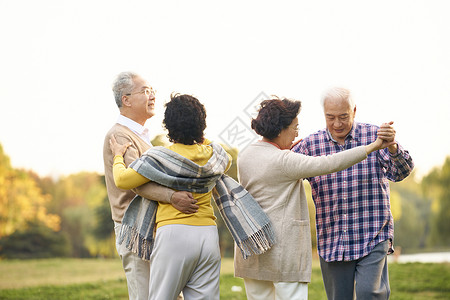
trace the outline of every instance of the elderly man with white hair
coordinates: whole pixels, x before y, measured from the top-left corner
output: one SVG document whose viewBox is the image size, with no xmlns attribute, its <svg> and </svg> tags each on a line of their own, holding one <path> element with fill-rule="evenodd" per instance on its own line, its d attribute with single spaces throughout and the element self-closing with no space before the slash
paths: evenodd
<svg viewBox="0 0 450 300">
<path fill-rule="evenodd" d="M 324 284 L 328 299 L 388 299 L 390 294 L 387 259 L 387 255 L 393 252 L 394 222 L 391 212 L 388 180 L 396 182 L 404 179 L 410 174 L 414 166 L 411 155 L 397 142 L 387 148 L 376 151 L 370 154 L 367 159 L 345 170 L 331 174 L 307 178 L 310 183 L 316 211 L 317 244 Z M 329 155 L 359 146 L 369 144 L 377 138 L 377 132 L 382 132 L 386 140 L 395 141 L 395 132 L 392 122 L 377 126 L 355 121 L 356 107 L 349 90 L 342 88 L 331 88 L 325 92 L 322 101 L 326 124 L 326 128 L 306 137 L 291 149 L 295 152 L 311 156 Z"/>
</svg>

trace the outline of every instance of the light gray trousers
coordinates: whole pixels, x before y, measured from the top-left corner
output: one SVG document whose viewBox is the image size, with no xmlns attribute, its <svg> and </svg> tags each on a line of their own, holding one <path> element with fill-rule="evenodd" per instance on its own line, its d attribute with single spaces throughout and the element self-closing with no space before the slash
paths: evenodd
<svg viewBox="0 0 450 300">
<path fill-rule="evenodd" d="M 327 262 L 320 257 L 320 262 L 324 284 L 328 300 L 357 299 L 365 300 L 368 299 L 389 299 L 390 291 L 388 272 L 387 254 L 389 246 L 389 241 L 385 241 L 380 243 L 374 248 L 370 254 L 355 261 L 345 261 Z"/>
<path fill-rule="evenodd" d="M 182 290 L 185 300 L 198 300 L 202 299 L 215 300 L 219 300 L 220 296 L 219 284 L 220 272 L 220 264 L 221 260 L 217 227 L 215 226 L 194 226 L 176 224 L 172 225 L 166 225 L 157 229 L 154 246 L 151 257 L 150 284 L 149 300 L 175 300 Z"/>
</svg>

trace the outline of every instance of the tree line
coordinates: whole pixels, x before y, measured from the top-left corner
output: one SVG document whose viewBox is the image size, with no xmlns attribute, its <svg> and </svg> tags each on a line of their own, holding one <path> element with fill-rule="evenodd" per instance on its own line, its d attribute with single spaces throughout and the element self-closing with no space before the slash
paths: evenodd
<svg viewBox="0 0 450 300">
<path fill-rule="evenodd" d="M 103 175 L 93 172 L 82 172 L 58 178 L 42 177 L 30 170 L 17 169 L 11 166 L 9 158 L 0 143 L 0 258 L 90 257 L 112 257 L 116 255 L 113 224 Z M 422 251 L 445 250 L 450 249 L 450 183 L 450 157 L 448 157 L 442 167 L 433 169 L 419 181 L 413 174 L 400 183 L 391 183 L 391 208 L 395 221 L 395 245 L 402 248 L 402 253 Z M 233 241 L 217 211 L 216 212 L 222 255 L 229 257 L 233 255 Z M 238 150 L 223 146 L 234 159 L 228 175 L 237 180 L 236 162 Z M 315 219 L 314 205 L 308 190 L 313 245 L 315 248 Z M 151 142 L 157 146 L 165 142 L 160 135 Z M 309 190 L 309 185 L 305 180 L 305 187 Z"/>
</svg>

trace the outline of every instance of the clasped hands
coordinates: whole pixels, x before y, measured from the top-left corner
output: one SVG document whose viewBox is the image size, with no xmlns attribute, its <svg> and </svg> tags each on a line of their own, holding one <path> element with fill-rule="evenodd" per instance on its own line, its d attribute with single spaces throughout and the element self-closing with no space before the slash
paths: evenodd
<svg viewBox="0 0 450 300">
<path fill-rule="evenodd" d="M 393 126 L 391 125 L 395 122 L 391 121 L 387 123 L 383 123 L 380 127 L 377 133 L 378 138 L 379 138 L 383 141 L 382 148 L 388 147 L 389 153 L 393 154 L 397 153 L 398 147 L 396 142 L 395 141 L 395 136 L 396 132 Z"/>
</svg>

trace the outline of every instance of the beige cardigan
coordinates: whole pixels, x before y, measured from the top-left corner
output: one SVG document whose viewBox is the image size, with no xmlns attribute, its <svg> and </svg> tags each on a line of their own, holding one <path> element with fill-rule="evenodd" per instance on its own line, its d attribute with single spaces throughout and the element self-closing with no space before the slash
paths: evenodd
<svg viewBox="0 0 450 300">
<path fill-rule="evenodd" d="M 260 141 L 249 146 L 240 153 L 238 159 L 239 182 L 248 190 L 261 206 L 271 220 L 275 229 L 276 243 L 269 251 L 261 255 L 252 256 L 244 260 L 239 252 L 235 250 L 235 276 L 239 277 L 278 282 L 310 282 L 311 278 L 312 251 L 308 207 L 302 178 L 322 175 L 343 170 L 361 161 L 367 157 L 365 147 L 361 146 L 329 156 L 313 157 L 295 153 L 288 150 L 281 150 L 268 143 Z"/>
<path fill-rule="evenodd" d="M 169 203 L 169 202 L 174 191 L 168 188 L 152 182 L 147 183 L 133 190 L 123 190 L 116 187 L 114 180 L 112 171 L 113 159 L 113 155 L 110 149 L 109 140 L 113 133 L 118 143 L 123 144 L 131 141 L 133 145 L 128 148 L 124 156 L 124 161 L 127 166 L 136 159 L 140 157 L 143 153 L 151 147 L 137 135 L 127 127 L 116 123 L 109 131 L 106 135 L 104 141 L 103 154 L 105 173 L 105 178 L 108 196 L 110 203 L 112 215 L 112 219 L 116 222 L 120 223 L 127 208 L 132 199 L 133 199 L 137 193 L 145 198 L 162 202 Z"/>
</svg>

